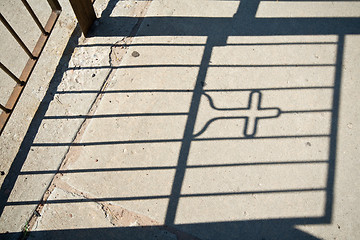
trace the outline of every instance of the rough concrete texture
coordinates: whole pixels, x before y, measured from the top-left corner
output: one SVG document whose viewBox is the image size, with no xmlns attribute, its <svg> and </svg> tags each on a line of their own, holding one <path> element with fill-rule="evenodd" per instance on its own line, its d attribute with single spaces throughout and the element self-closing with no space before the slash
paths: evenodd
<svg viewBox="0 0 360 240">
<path fill-rule="evenodd" d="M 359 202 L 360 192 L 358 171 L 360 106 L 357 95 L 360 85 L 360 4 L 356 2 L 304 2 L 155 0 L 151 1 L 119 1 L 97 2 L 102 15 L 88 39 L 74 40 L 71 54 L 63 60 L 64 68 L 58 73 L 61 78 L 49 85 L 54 97 L 44 97 L 48 102 L 38 120 L 32 122 L 24 141 L 29 140 L 15 158 L 20 173 L 1 186 L 10 186 L 11 192 L 1 216 L 3 236 L 12 238 L 29 219 L 30 239 L 98 238 L 129 239 L 360 239 Z"/>
<path fill-rule="evenodd" d="M 100 89 L 103 81 L 108 74 L 104 71 L 97 71 L 93 73 L 85 71 L 80 74 L 72 74 L 68 69 L 87 61 L 89 63 L 98 62 L 104 64 L 108 64 L 110 48 L 106 53 L 103 49 L 93 48 L 85 53 L 78 45 L 87 41 L 81 35 L 80 29 L 76 25 L 76 19 L 68 1 L 60 1 L 63 10 L 52 34 L 12 116 L 1 137 L 1 169 L 6 174 L 1 176 L 2 190 L 2 199 L 7 198 L 9 202 L 18 199 L 33 201 L 34 203 L 17 206 L 6 204 L 1 216 L 1 232 L 20 232 L 33 212 L 49 185 L 67 150 L 67 147 L 54 148 L 46 150 L 33 148 L 33 143 L 53 139 L 60 139 L 70 141 L 74 138 L 82 121 L 51 120 L 45 120 L 44 115 L 52 115 L 53 112 L 65 114 L 70 114 L 76 111 L 86 114 L 97 94 L 78 97 L 66 98 L 56 95 L 56 91 L 80 88 L 85 83 L 78 77 L 91 76 L 90 81 L 86 81 L 87 87 Z M 15 3 L 9 2 L 8 4 L 2 3 L 13 25 L 19 29 L 24 26 L 26 32 L 30 32 L 32 39 L 37 39 L 39 32 L 32 32 L 32 25 L 25 25 L 22 18 L 17 19 L 11 18 L 11 14 L 17 9 L 21 9 L 21 2 Z M 43 16 L 49 13 L 47 4 L 36 2 L 30 2 L 36 12 Z M 40 175 L 18 175 L 19 169 L 36 171 L 41 170 L 49 170 L 53 173 Z M 96 10 L 99 17 L 107 5 L 107 1 L 96 1 Z M 15 70 L 23 66 L 14 61 L 8 67 Z M 21 59 L 15 52 L 9 51 L 9 57 L 17 57 Z M 12 11 L 9 7 L 14 7 Z"/>
<path fill-rule="evenodd" d="M 37 231 L 30 235 L 30 239 L 65 239 L 69 238 L 66 232 L 62 232 L 63 229 L 71 229 L 75 228 L 85 230 L 71 236 L 71 238 L 82 239 L 102 238 L 115 239 L 119 237 L 119 235 L 116 231 L 116 227 L 125 226 L 129 226 L 136 227 L 144 223 L 143 219 L 140 217 L 132 215 L 124 209 L 118 208 L 108 204 L 104 204 L 91 201 L 87 201 L 83 198 L 72 192 L 67 192 L 59 188 L 55 188 L 48 199 L 50 201 L 55 201 L 59 199 L 67 201 L 77 200 L 84 201 L 67 204 L 63 204 L 45 205 L 43 212 L 45 213 L 43 217 L 39 218 L 35 225 Z M 165 230 L 154 228 L 143 230 L 141 234 L 122 236 L 121 239 L 176 239 L 175 235 Z M 100 228 L 106 229 L 110 228 L 116 232 L 106 230 L 93 232 L 86 232 L 87 229 L 98 229 Z M 157 223 L 150 221 L 146 225 L 151 226 Z"/>
</svg>

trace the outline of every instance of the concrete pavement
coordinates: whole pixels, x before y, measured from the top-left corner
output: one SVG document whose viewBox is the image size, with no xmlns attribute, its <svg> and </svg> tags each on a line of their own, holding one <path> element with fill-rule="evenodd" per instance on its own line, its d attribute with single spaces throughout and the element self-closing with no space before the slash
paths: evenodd
<svg viewBox="0 0 360 240">
<path fill-rule="evenodd" d="M 23 165 L 12 192 L 6 202 L 2 217 L 21 208 L 37 205 L 39 196 L 23 187 L 24 178 L 33 182 L 45 178 L 51 183 L 28 223 L 31 239 L 103 238 L 118 239 L 356 239 L 360 237 L 358 213 L 359 194 L 358 155 L 360 105 L 356 99 L 359 86 L 360 32 L 360 5 L 356 2 L 308 2 L 304 3 L 255 1 L 158 1 L 110 1 L 90 37 L 77 45 L 59 83 L 53 88 L 54 98 L 41 118 L 33 140 L 27 147 Z M 15 228 L 4 237 L 14 237 L 19 230 Z"/>
</svg>

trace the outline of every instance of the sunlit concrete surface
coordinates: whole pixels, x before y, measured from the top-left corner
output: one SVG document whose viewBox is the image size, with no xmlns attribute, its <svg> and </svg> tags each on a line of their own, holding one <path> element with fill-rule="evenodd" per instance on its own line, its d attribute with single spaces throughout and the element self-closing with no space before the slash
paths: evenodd
<svg viewBox="0 0 360 240">
<path fill-rule="evenodd" d="M 15 239 L 25 227 L 29 239 L 291 239 L 360 239 L 359 202 L 360 192 L 358 171 L 360 106 L 357 94 L 360 89 L 360 19 L 358 2 L 333 2 L 247 1 L 193 1 L 155 0 L 151 1 L 96 1 L 95 8 L 99 17 L 87 39 L 80 37 L 79 28 L 70 36 L 58 68 L 40 105 L 21 144 L 20 151 L 13 156 L 2 151 L 10 170 L 2 186 L 1 237 Z"/>
</svg>

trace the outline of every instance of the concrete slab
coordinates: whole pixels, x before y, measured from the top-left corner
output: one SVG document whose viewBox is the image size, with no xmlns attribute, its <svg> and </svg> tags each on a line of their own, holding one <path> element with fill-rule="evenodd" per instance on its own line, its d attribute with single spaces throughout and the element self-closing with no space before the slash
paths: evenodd
<svg viewBox="0 0 360 240">
<path fill-rule="evenodd" d="M 84 45 L 98 48 L 96 55 L 104 46 L 112 63 L 85 61 L 71 66 L 67 74 L 79 74 L 68 79 L 81 82 L 81 87 L 63 82 L 64 89 L 58 92 L 59 102 L 71 102 L 71 96 L 93 94 L 97 96 L 93 106 L 80 104 L 62 112 L 54 109 L 42 122 L 82 122 L 75 140 L 45 135 L 32 144 L 37 150 L 46 152 L 59 148 L 69 149 L 37 212 L 41 215 L 31 218 L 31 237 L 36 239 L 75 236 L 84 236 L 94 239 L 104 234 L 110 238 L 191 239 L 356 239 L 360 236 L 357 204 L 359 195 L 358 154 L 360 106 L 356 100 L 359 81 L 360 38 L 359 17 L 353 8 L 347 17 L 345 10 L 335 16 L 331 4 L 307 2 L 302 11 L 290 3 L 280 3 L 275 16 L 271 15 L 275 3 L 264 4 L 260 1 L 177 1 L 157 0 L 134 9 L 139 19 L 121 13 L 120 9 L 127 5 L 112 3 L 102 21 L 112 27 L 99 30 Z M 108 69 L 110 73 L 100 91 L 95 83 L 88 82 L 91 73 Z M 133 23 L 135 35 L 124 39 L 124 31 L 118 30 L 127 23 Z M 54 174 L 53 170 L 28 168 L 23 171 L 33 175 Z M 69 211 L 76 213 L 83 222 L 68 218 Z M 12 202 L 26 202 L 18 199 L 32 199 L 25 195 L 8 200 Z M 317 8 L 323 6 L 319 15 L 306 9 Z M 116 38 L 117 44 L 110 49 L 105 47 Z M 347 3 L 338 6 L 346 10 L 353 5 Z M 60 224 L 52 225 L 53 219 L 58 219 Z M 78 54 L 94 53 L 87 49 Z"/>
<path fill-rule="evenodd" d="M 112 45 L 119 40 L 110 37 L 99 40 L 107 47 L 92 47 L 100 38 L 95 38 L 89 41 L 81 36 L 80 30 L 76 25 L 76 19 L 68 1 L 61 2 L 63 11 L 44 51 L 19 102 L 15 111 L 1 137 L 0 165 L 2 173 L 0 180 L 2 184 L 1 203 L 1 221 L 0 228 L 1 234 L 9 233 L 11 239 L 16 238 L 12 234 L 20 233 L 33 214 L 54 176 L 68 150 L 68 146 L 41 148 L 36 146 L 44 142 L 63 141 L 71 142 L 75 137 L 84 119 L 65 119 L 57 116 L 77 114 L 82 115 L 87 114 L 110 71 L 110 67 L 102 69 L 78 71 L 82 65 L 110 65 L 110 54 Z M 94 6 L 98 17 L 112 13 L 107 8 L 108 1 L 96 1 Z M 127 7 L 121 6 L 117 11 L 123 14 L 136 14 L 134 2 Z M 39 4 L 36 9 L 36 2 L 31 3 L 35 11 L 43 11 L 40 16 L 46 15 L 47 4 Z M 96 92 L 92 94 L 64 94 L 68 91 L 81 90 L 85 88 Z M 6 6 L 7 15 L 15 12 L 19 5 L 9 2 Z M 37 29 L 32 29 L 30 25 L 23 28 L 30 32 L 30 37 L 38 36 Z M 136 21 L 123 29 L 124 34 L 130 33 Z M 22 19 L 15 19 L 14 26 L 21 29 Z M 9 51 L 9 59 L 18 57 L 16 51 Z M 14 61 L 12 67 L 19 67 Z M 46 171 L 46 174 L 39 174 L 39 171 Z M 96 25 L 101 25 L 102 21 L 98 21 Z"/>
</svg>

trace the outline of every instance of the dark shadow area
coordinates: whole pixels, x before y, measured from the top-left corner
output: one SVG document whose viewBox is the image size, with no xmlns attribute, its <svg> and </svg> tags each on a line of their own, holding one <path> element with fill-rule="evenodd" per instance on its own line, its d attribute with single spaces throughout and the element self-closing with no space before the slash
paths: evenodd
<svg viewBox="0 0 360 240">
<path fill-rule="evenodd" d="M 198 232 L 204 236 L 207 236 L 203 239 L 244 239 L 251 240 L 290 239 L 298 240 L 303 239 L 314 240 L 319 239 L 305 233 L 300 230 L 292 228 L 292 223 L 300 224 L 301 220 L 300 218 L 299 221 L 274 220 L 244 221 L 204 223 L 179 225 L 176 226 L 183 231 L 194 232 Z M 166 227 L 146 226 L 144 227 L 102 228 L 63 230 L 43 231 L 32 232 L 28 239 L 119 239 L 123 240 L 144 239 L 176 239 L 175 235 L 177 235 L 179 240 L 199 240 L 199 238 L 191 235 L 179 236 L 176 230 Z M 312 223 L 316 224 L 316 220 Z"/>
<path fill-rule="evenodd" d="M 83 91 L 67 91 L 57 92 L 57 88 L 65 71 L 73 69 L 67 66 L 81 31 L 75 29 L 45 96 L 36 114 L 22 143 L 21 147 L 1 188 L 0 213 L 8 206 L 36 204 L 36 201 L 9 202 L 8 198 L 19 175 L 69 173 L 169 170 L 174 168 L 175 174 L 170 195 L 64 200 L 49 200 L 46 204 L 76 203 L 90 201 L 120 201 L 154 199 L 169 199 L 164 226 L 158 227 L 131 227 L 75 229 L 32 232 L 28 239 L 162 239 L 164 233 L 158 233 L 164 230 L 177 234 L 177 230 L 197 236 L 201 236 L 205 239 L 319 239 L 295 228 L 295 225 L 306 224 L 328 224 L 332 222 L 339 108 L 341 81 L 344 50 L 344 39 L 346 34 L 360 34 L 360 18 L 271 18 L 263 19 L 255 17 L 260 0 L 242 0 L 233 18 L 167 17 L 148 17 L 142 18 L 120 17 L 109 17 L 118 0 L 110 1 L 98 27 L 89 34 L 93 37 L 105 36 L 122 38 L 129 31 L 129 27 L 135 23 L 142 29 L 135 36 L 207 36 L 206 44 L 148 44 L 150 46 L 205 46 L 200 65 L 154 65 L 110 67 L 106 66 L 92 67 L 82 67 L 82 69 L 97 68 L 111 68 L 115 69 L 128 68 L 167 67 L 199 67 L 194 90 L 170 89 Z M 176 224 L 175 221 L 180 199 L 190 197 L 205 197 L 250 194 L 263 194 L 297 192 L 315 192 L 324 191 L 326 196 L 323 217 L 310 217 L 221 222 L 212 222 L 185 224 Z M 51 171 L 21 171 L 31 147 L 82 146 L 94 146 L 126 144 L 169 143 L 178 141 L 181 145 L 176 167 L 171 166 L 136 168 L 118 168 Z M 196 168 L 231 167 L 276 164 L 328 164 L 326 188 L 313 188 L 259 191 L 247 191 L 189 194 L 181 193 L 187 169 Z M 145 116 L 187 116 L 183 137 L 176 139 L 151 139 L 70 143 L 35 143 L 34 140 L 42 121 L 46 119 L 83 119 L 135 117 Z M 327 159 L 278 162 L 255 162 L 209 165 L 188 165 L 191 143 L 198 141 L 241 141 L 259 139 L 309 138 L 329 138 L 329 151 Z M 178 93 L 181 92 L 192 94 L 189 112 L 144 113 L 61 116 L 45 116 L 50 103 L 56 94 L 161 93 Z M 335 67 L 334 86 L 327 86 L 227 89 L 204 89 L 209 67 L 250 68 L 259 67 Z M 249 46 L 274 45 L 293 45 L 296 44 L 336 44 L 336 64 L 242 65 L 216 65 L 209 63 L 214 47 L 237 45 Z M 248 119 L 245 115 L 237 117 L 246 119 L 243 137 L 201 137 L 211 123 L 221 118 L 212 118 L 199 132 L 195 132 L 195 125 L 198 115 L 201 97 L 208 98 L 213 110 L 245 110 L 251 107 L 251 95 L 259 93 L 258 110 L 276 110 L 277 114 L 266 117 L 256 117 L 252 134 L 247 134 Z M 276 118 L 283 114 L 297 112 L 315 113 L 324 112 L 331 113 L 330 133 L 324 134 L 261 136 L 256 135 L 258 121 L 263 118 Z M 332 109 L 282 111 L 278 108 L 262 108 L 260 104 L 262 91 L 294 90 L 308 90 L 311 89 L 333 90 Z M 280 35 L 338 35 L 338 42 L 327 42 L 303 43 L 295 42 L 285 43 L 227 44 L 228 36 L 276 36 Z M 208 94 L 214 92 L 249 92 L 250 98 L 247 108 L 222 109 L 215 106 Z M 108 45 L 96 44 L 84 47 L 99 47 Z M 147 25 L 141 25 L 145 20 Z M 229 119 L 224 117 L 222 121 Z M 147 44 L 137 44 L 143 46 Z"/>
</svg>

